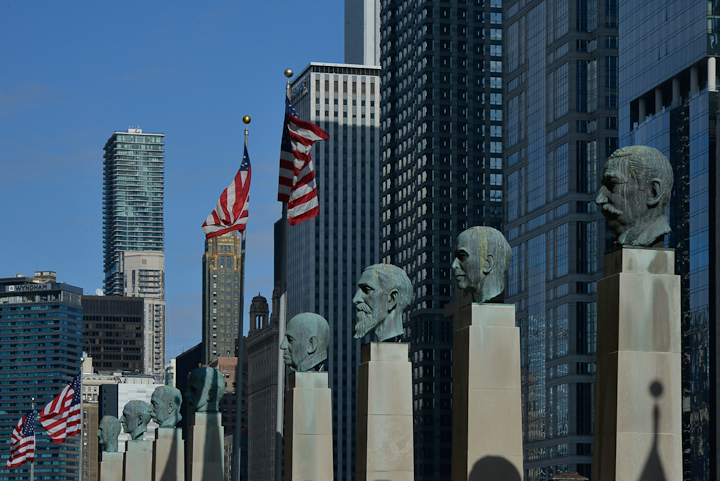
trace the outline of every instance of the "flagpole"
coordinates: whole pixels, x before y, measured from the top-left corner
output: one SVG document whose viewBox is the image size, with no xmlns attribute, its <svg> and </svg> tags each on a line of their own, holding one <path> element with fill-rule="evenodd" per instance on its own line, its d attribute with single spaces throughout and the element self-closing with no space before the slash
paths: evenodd
<svg viewBox="0 0 720 481">
<path fill-rule="evenodd" d="M 35 409 L 35 398 L 31 396 L 31 407 L 33 414 L 33 433 L 35 430 L 35 425 L 34 427 L 35 421 L 34 411 Z M 30 463 L 30 481 L 34 481 L 34 456 L 33 459 Z M 37 445 L 37 443 L 34 444 Z M 37 451 L 36 448 L 35 451 Z"/>
<path fill-rule="evenodd" d="M 285 335 L 287 312 L 287 269 L 286 265 L 287 261 L 287 229 L 288 225 L 287 214 L 287 203 L 283 202 L 282 207 L 281 232 L 281 257 L 280 288 L 281 296 L 280 300 L 279 327 L 279 346 L 283 340 Z M 282 461 L 283 439 L 283 411 L 285 384 L 285 366 L 282 350 L 278 350 L 278 388 L 276 426 L 277 433 L 276 458 L 277 462 L 276 467 L 276 481 L 282 481 L 282 469 L 283 465 Z M 290 80 L 294 73 L 293 70 L 288 68 L 283 72 L 287 79 L 286 86 L 286 95 L 288 99 L 292 100 L 292 94 Z"/>
<path fill-rule="evenodd" d="M 83 454 L 84 425 L 85 413 L 84 409 L 83 388 L 83 379 L 85 355 L 84 351 L 80 358 L 81 362 L 80 377 L 80 430 L 79 449 L 78 478 L 82 479 Z"/>
<path fill-rule="evenodd" d="M 243 370 L 244 346 L 243 333 L 244 303 L 246 234 L 244 229 L 241 234 L 241 243 L 240 292 L 238 322 L 239 326 L 237 363 L 236 372 L 236 422 L 234 435 L 232 465 L 231 473 L 233 481 L 240 481 L 241 461 L 241 426 L 242 422 Z M 244 144 L 246 150 L 248 146 L 249 131 L 247 126 L 252 119 L 248 116 L 244 116 L 242 120 L 246 125 L 244 133 Z"/>
</svg>

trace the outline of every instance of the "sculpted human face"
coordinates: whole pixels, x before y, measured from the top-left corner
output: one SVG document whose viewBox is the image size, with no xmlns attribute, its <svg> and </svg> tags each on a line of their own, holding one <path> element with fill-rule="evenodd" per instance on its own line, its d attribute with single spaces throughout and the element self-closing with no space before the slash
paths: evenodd
<svg viewBox="0 0 720 481">
<path fill-rule="evenodd" d="M 454 254 L 455 258 L 451 266 L 456 280 L 457 287 L 467 292 L 474 293 L 480 293 L 486 276 L 485 268 L 486 260 L 478 252 L 476 233 L 465 231 L 459 235 L 456 248 Z"/>
<path fill-rule="evenodd" d="M 608 228 L 618 236 L 643 219 L 648 211 L 647 203 L 649 186 L 644 182 L 638 182 L 629 172 L 629 166 L 628 157 L 619 157 L 611 156 L 606 164 L 601 181 L 601 187 L 595 202 L 601 209 L 603 214 L 606 219 Z"/>
<path fill-rule="evenodd" d="M 303 362 L 308 355 L 309 346 L 307 336 L 302 330 L 299 321 L 294 317 L 287 325 L 286 334 L 280 347 L 284 351 L 283 355 L 284 363 L 297 371 L 301 368 Z"/>
<path fill-rule="evenodd" d="M 357 314 L 357 321 L 355 327 L 355 333 L 354 337 L 358 339 L 363 337 L 386 319 L 388 313 L 387 294 L 382 290 L 377 277 L 372 270 L 364 270 L 358 283 L 358 289 L 353 298 L 353 302 L 356 306 Z"/>
<path fill-rule="evenodd" d="M 102 446 L 106 444 L 105 430 L 105 426 L 101 423 L 98 428 L 97 433 L 98 440 L 98 444 Z"/>
<path fill-rule="evenodd" d="M 120 419 L 121 424 L 124 432 L 129 434 L 136 430 L 140 426 L 140 421 L 138 416 L 133 416 L 129 409 L 127 405 L 123 410 L 123 414 Z"/>
</svg>

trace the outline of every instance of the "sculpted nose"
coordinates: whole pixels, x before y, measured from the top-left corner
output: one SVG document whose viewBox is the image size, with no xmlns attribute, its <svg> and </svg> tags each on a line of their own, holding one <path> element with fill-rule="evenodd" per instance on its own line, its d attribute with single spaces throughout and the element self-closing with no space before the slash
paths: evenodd
<svg viewBox="0 0 720 481">
<path fill-rule="evenodd" d="M 451 268 L 455 269 L 455 268 L 459 267 L 459 263 L 457 258 L 456 257 L 451 265 Z"/>
<path fill-rule="evenodd" d="M 602 187 L 599 192 L 595 200 L 596 205 L 601 205 L 607 202 L 607 197 L 604 193 L 604 187 Z"/>
<path fill-rule="evenodd" d="M 285 339 L 284 337 L 283 341 L 280 346 L 280 350 L 281 348 L 282 350 L 287 349 L 286 337 Z"/>
<path fill-rule="evenodd" d="M 361 301 L 360 297 L 361 293 L 361 291 L 362 290 L 358 289 L 355 294 L 352 300 L 353 304 L 357 304 Z"/>
</svg>

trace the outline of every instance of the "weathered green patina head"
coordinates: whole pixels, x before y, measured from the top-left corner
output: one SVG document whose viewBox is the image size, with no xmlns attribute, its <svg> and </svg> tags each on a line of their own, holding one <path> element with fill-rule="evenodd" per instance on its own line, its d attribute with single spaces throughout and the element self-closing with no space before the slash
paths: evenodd
<svg viewBox="0 0 720 481">
<path fill-rule="evenodd" d="M 405 271 L 396 266 L 389 264 L 376 264 L 368 267 L 364 270 L 358 282 L 358 289 L 353 299 L 357 313 L 357 322 L 355 326 L 355 338 L 359 339 L 371 332 L 375 333 L 379 342 L 390 340 L 403 334 L 402 323 L 402 313 L 409 306 L 412 299 L 412 285 Z"/>
<path fill-rule="evenodd" d="M 223 374 L 216 369 L 208 367 L 201 367 L 193 370 L 190 374 L 188 380 L 188 386 L 185 395 L 188 404 L 188 408 L 193 412 L 219 412 L 219 404 L 225 393 L 225 382 Z"/>
<path fill-rule="evenodd" d="M 457 287 L 473 295 L 473 302 L 483 303 L 496 297 L 503 292 L 506 273 L 510 267 L 511 255 L 511 249 L 505 237 L 496 229 L 484 226 L 477 226 L 466 230 L 458 236 L 454 254 L 455 258 L 451 266 L 456 280 Z"/>
<path fill-rule="evenodd" d="M 286 334 L 279 348 L 284 350 L 284 362 L 294 370 L 300 372 L 311 371 L 326 360 L 329 341 L 329 328 L 327 320 L 318 314 L 310 313 L 302 313 L 293 317 L 287 325 Z"/>
<path fill-rule="evenodd" d="M 121 431 L 121 423 L 115 416 L 104 416 L 99 423 L 97 434 L 98 440 L 98 444 L 105 447 L 105 452 L 118 452 L 118 437 Z"/>
<path fill-rule="evenodd" d="M 151 400 L 153 411 L 153 418 L 161 428 L 174 428 L 182 418 L 180 411 L 182 400 L 182 395 L 179 389 L 169 386 L 161 386 L 156 388 L 152 395 Z"/>
<path fill-rule="evenodd" d="M 134 400 L 128 402 L 123 409 L 123 414 L 120 421 L 123 427 L 124 432 L 130 435 L 132 440 L 141 440 L 144 434 L 147 430 L 147 425 L 152 418 L 152 408 L 148 403 L 138 400 Z"/>
<path fill-rule="evenodd" d="M 616 150 L 606 163 L 599 192 L 594 202 L 601 208 L 606 221 L 607 228 L 618 236 L 615 243 L 621 245 L 650 246 L 662 241 L 662 237 L 671 231 L 665 212 L 670 200 L 673 178 L 672 167 L 666 157 L 655 148 L 644 146 L 630 146 Z"/>
</svg>

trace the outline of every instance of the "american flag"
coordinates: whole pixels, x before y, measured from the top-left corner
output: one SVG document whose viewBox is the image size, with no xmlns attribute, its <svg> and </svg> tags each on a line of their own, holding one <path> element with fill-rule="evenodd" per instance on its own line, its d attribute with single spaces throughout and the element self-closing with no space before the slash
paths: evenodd
<svg viewBox="0 0 720 481">
<path fill-rule="evenodd" d="M 33 462 L 35 458 L 35 433 L 34 429 L 35 421 L 35 413 L 33 409 L 21 418 L 16 426 L 13 430 L 11 438 L 10 457 L 7 461 L 5 469 L 15 468 L 27 462 Z"/>
<path fill-rule="evenodd" d="M 286 110 L 281 149 L 278 201 L 288 203 L 288 220 L 290 225 L 295 225 L 300 222 L 317 216 L 319 211 L 314 168 L 310 152 L 312 145 L 317 141 L 328 139 L 328 134 L 314 124 L 300 120 L 297 112 L 286 96 Z"/>
<path fill-rule="evenodd" d="M 64 442 L 66 437 L 80 433 L 81 427 L 81 377 L 82 373 L 79 373 L 69 385 L 65 387 L 61 393 L 45 406 L 39 414 L 39 418 L 41 423 L 55 443 L 60 443 Z"/>
<path fill-rule="evenodd" d="M 247 223 L 248 215 L 249 191 L 251 176 L 251 167 L 246 145 L 240 168 L 231 184 L 223 192 L 218 201 L 215 209 L 207 218 L 202 226 L 207 238 L 215 237 L 234 230 L 244 231 Z"/>
</svg>

